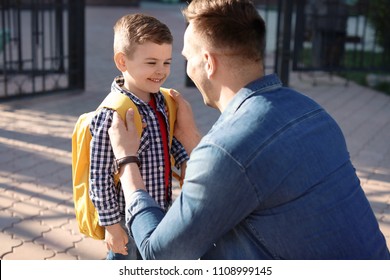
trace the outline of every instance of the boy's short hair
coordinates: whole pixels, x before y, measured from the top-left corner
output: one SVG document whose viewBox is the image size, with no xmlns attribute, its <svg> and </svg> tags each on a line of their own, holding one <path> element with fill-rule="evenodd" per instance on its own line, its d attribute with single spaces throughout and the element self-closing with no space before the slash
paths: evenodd
<svg viewBox="0 0 390 280">
<path fill-rule="evenodd" d="M 191 22 L 194 26 L 194 30 L 201 36 L 210 47 L 224 51 L 228 53 L 235 54 L 251 60 L 262 61 L 264 56 L 265 46 L 265 35 L 266 31 L 264 19 L 258 13 L 256 8 L 251 0 L 193 0 L 182 12 L 187 22 Z"/>
<path fill-rule="evenodd" d="M 168 27 L 163 23 L 154 17 L 138 13 L 136 14 L 129 14 L 122 17 L 118 20 L 114 26 L 114 54 L 118 52 L 123 52 L 127 57 L 131 57 L 134 52 L 135 47 L 146 42 L 152 42 L 160 45 L 163 44 L 172 44 L 173 40 L 173 37 Z"/>
</svg>

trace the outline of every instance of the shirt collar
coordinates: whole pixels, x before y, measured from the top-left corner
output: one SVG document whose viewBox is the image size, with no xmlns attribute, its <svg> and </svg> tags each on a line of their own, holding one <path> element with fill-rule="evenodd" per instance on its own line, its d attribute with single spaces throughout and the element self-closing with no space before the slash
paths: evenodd
<svg viewBox="0 0 390 280">
<path fill-rule="evenodd" d="M 124 79 L 122 75 L 118 75 L 114 80 L 111 86 L 111 91 L 116 91 L 122 93 L 126 95 L 137 105 L 144 105 L 142 106 L 148 105 L 148 103 L 143 101 L 131 92 L 124 88 L 123 87 L 124 83 Z M 157 98 L 156 103 L 158 107 L 162 106 L 159 104 L 163 104 L 163 96 L 160 91 L 159 93 L 154 95 Z"/>
<path fill-rule="evenodd" d="M 271 74 L 262 77 L 251 82 L 247 85 L 239 90 L 234 97 L 230 102 L 224 111 L 222 115 L 232 114 L 240 107 L 243 102 L 251 96 L 257 94 L 267 92 L 282 87 L 282 83 L 276 74 Z"/>
</svg>

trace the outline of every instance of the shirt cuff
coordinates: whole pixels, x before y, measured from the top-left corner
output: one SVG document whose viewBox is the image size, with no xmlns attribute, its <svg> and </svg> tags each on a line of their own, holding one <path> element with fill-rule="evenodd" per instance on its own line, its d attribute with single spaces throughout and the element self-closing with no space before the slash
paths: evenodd
<svg viewBox="0 0 390 280">
<path fill-rule="evenodd" d="M 140 212 L 148 208 L 154 208 L 152 207 L 161 208 L 151 196 L 144 190 L 135 190 L 130 197 L 130 201 L 126 206 L 127 211 L 126 212 L 126 224 L 129 224 L 134 217 L 135 216 Z"/>
<path fill-rule="evenodd" d="M 98 213 L 99 226 L 108 226 L 119 223 L 121 221 L 121 217 L 120 213 L 119 208 L 115 207 L 117 208 L 107 210 L 105 211 L 97 211 Z"/>
</svg>

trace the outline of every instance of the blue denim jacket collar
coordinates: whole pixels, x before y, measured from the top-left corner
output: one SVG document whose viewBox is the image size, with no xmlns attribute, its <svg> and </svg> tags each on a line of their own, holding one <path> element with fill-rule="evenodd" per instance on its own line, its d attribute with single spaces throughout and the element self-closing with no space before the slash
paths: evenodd
<svg viewBox="0 0 390 280">
<path fill-rule="evenodd" d="M 278 88 L 282 87 L 282 83 L 276 74 L 270 74 L 253 81 L 238 91 L 235 96 L 230 102 L 219 119 L 223 119 L 225 115 L 229 115 L 235 112 L 246 99 L 253 95 L 274 90 Z"/>
</svg>

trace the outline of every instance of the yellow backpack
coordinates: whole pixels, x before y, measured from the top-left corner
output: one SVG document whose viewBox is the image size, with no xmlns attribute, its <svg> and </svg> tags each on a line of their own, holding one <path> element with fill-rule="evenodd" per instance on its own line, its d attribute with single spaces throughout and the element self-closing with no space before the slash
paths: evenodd
<svg viewBox="0 0 390 280">
<path fill-rule="evenodd" d="M 90 161 L 90 144 L 92 137 L 89 128 L 92 119 L 98 110 L 102 108 L 109 108 L 117 111 L 124 121 L 127 109 L 132 108 L 134 111 L 134 120 L 136 128 L 140 136 L 142 132 L 142 120 L 136 105 L 132 102 L 130 98 L 123 94 L 111 91 L 96 110 L 91 112 L 85 113 L 80 116 L 76 122 L 72 136 L 72 169 L 73 195 L 76 219 L 81 233 L 92 238 L 102 240 L 105 236 L 105 231 L 104 227 L 100 226 L 98 222 L 98 214 L 90 198 L 89 193 Z M 159 88 L 164 97 L 168 110 L 170 133 L 169 146 L 172 142 L 174 125 L 176 118 L 176 103 L 169 94 L 169 89 Z M 115 182 L 119 182 L 119 178 L 115 177 Z M 177 174 L 173 175 L 178 178 Z"/>
</svg>

